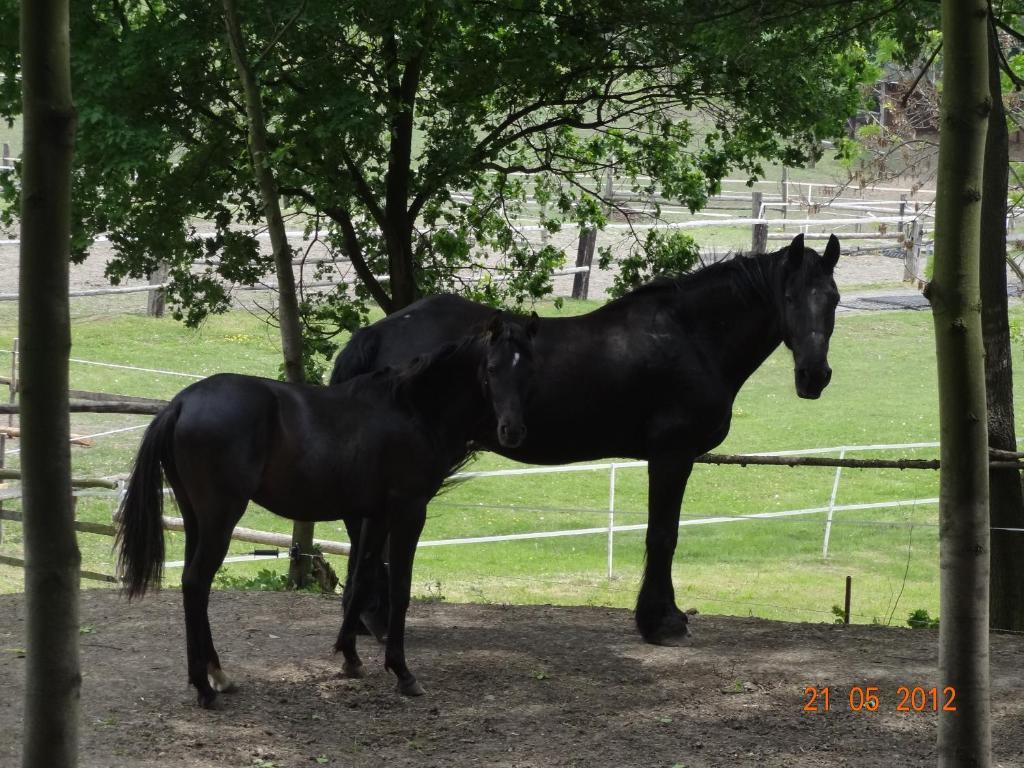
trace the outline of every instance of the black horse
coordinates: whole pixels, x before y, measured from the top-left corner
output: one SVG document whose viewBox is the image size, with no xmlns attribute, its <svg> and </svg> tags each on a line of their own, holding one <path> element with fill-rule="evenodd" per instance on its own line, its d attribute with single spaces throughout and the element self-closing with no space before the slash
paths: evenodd
<svg viewBox="0 0 1024 768">
<path fill-rule="evenodd" d="M 636 623 L 648 642 L 664 642 L 687 635 L 687 617 L 675 604 L 671 570 L 682 500 L 695 457 L 720 445 L 729 431 L 734 399 L 743 384 L 781 342 L 793 351 L 797 395 L 816 400 L 831 379 L 827 356 L 839 294 L 832 276 L 840 252 L 838 238 L 831 236 L 823 255 L 804 247 L 803 235 L 797 235 L 789 246 L 775 253 L 730 259 L 682 277 L 658 279 L 584 316 L 540 320 L 534 346 L 537 381 L 526 415 L 531 426 L 529 438 L 513 448 L 495 441 L 493 426 L 482 428 L 475 438 L 481 446 L 522 462 L 552 464 L 612 457 L 630 457 L 649 461 L 649 511 L 644 579 L 637 600 Z M 337 359 L 330 382 L 338 385 L 360 374 L 403 361 L 457 337 L 492 310 L 454 295 L 428 297 L 356 333 Z M 362 618 L 378 637 L 386 629 L 385 616 L 368 612 Z M 386 579 L 377 576 L 375 590 L 384 605 Z"/>
<path fill-rule="evenodd" d="M 523 326 L 494 316 L 486 331 L 442 348 L 399 369 L 373 373 L 336 388 L 295 385 L 245 375 L 217 374 L 186 388 L 154 419 L 143 439 L 119 514 L 119 567 L 129 597 L 142 595 L 150 585 L 159 585 L 164 554 L 161 469 L 172 489 L 185 524 L 185 566 L 182 578 L 189 680 L 197 688 L 199 704 L 206 707 L 233 685 L 223 671 L 212 638 L 207 610 L 211 583 L 226 554 L 232 532 L 250 500 L 283 517 L 295 520 L 365 519 L 361 538 L 366 544 L 350 553 L 358 562 L 350 609 L 346 611 L 335 647 L 344 653 L 346 674 L 360 677 L 363 668 L 354 643 L 359 613 L 369 591 L 367 574 L 375 567 L 386 535 L 390 542 L 390 630 L 385 655 L 385 667 L 397 674 L 400 692 L 416 696 L 423 692 L 404 660 L 404 622 L 409 600 L 413 555 L 425 520 L 426 506 L 454 468 L 469 456 L 469 440 L 490 428 L 494 443 L 511 450 L 524 439 L 523 406 L 532 371 L 532 321 Z"/>
</svg>

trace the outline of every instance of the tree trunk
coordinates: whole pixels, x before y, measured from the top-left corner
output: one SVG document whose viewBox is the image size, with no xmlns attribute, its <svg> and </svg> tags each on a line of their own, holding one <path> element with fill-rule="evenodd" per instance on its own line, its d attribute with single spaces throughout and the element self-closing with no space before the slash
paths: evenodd
<svg viewBox="0 0 1024 768">
<path fill-rule="evenodd" d="M 406 223 L 404 211 L 388 218 L 387 227 L 392 233 L 386 238 L 388 250 L 391 302 L 388 310 L 389 314 L 400 310 L 412 303 L 418 298 L 418 291 L 416 282 L 413 252 L 411 241 L 412 227 Z"/>
<path fill-rule="evenodd" d="M 998 52 L 999 39 L 990 23 L 988 34 L 989 85 L 992 102 L 987 131 L 981 216 L 981 272 L 982 324 L 985 355 L 985 375 L 988 412 L 989 447 L 1016 452 L 1013 395 L 1012 359 L 1008 313 L 1006 267 L 1006 227 L 1009 153 L 1007 124 L 1003 107 Z M 993 530 L 991 536 L 990 627 L 1024 632 L 1024 536 L 1014 532 Z M 989 472 L 991 527 L 996 528 L 1024 528 L 1024 495 L 1017 470 L 992 468 Z"/>
<path fill-rule="evenodd" d="M 412 242 L 413 221 L 410 209 L 410 186 L 412 179 L 412 147 L 416 93 L 418 88 L 423 51 L 411 56 L 402 69 L 399 59 L 399 49 L 396 32 L 392 30 L 386 37 L 382 52 L 388 83 L 390 119 L 390 140 L 388 158 L 388 168 L 385 179 L 385 237 L 388 251 L 391 300 L 391 312 L 400 310 L 418 298 Z M 432 25 L 434 17 L 431 13 L 427 23 Z"/>
<path fill-rule="evenodd" d="M 270 161 L 265 119 L 258 81 L 248 59 L 241 31 L 234 0 L 223 0 L 224 14 L 228 41 L 244 95 L 248 122 L 250 155 L 254 174 L 260 188 L 271 242 L 273 248 L 278 286 L 278 319 L 280 328 L 286 380 L 291 383 L 302 383 L 304 378 L 302 355 L 302 337 L 296 289 L 292 264 L 292 252 L 288 242 L 282 215 L 276 181 Z M 289 578 L 292 586 L 303 587 L 309 580 L 314 529 L 314 523 L 297 521 L 293 525 L 293 548 L 298 547 L 298 556 L 291 559 Z"/>
<path fill-rule="evenodd" d="M 979 277 L 981 196 L 986 124 L 990 106 L 987 46 L 987 6 L 985 0 L 942 0 L 942 23 L 945 58 L 936 205 L 937 230 L 933 280 L 928 292 L 934 319 L 940 407 L 940 625 L 939 648 L 940 686 L 955 688 L 957 711 L 939 713 L 938 750 L 939 766 L 990 766 L 988 614 L 989 561 L 988 468 L 985 385 Z"/>
<path fill-rule="evenodd" d="M 77 765 L 78 716 L 80 691 L 78 596 L 80 558 L 75 531 L 70 479 L 68 388 L 68 358 L 71 344 L 68 299 L 68 279 L 70 252 L 71 170 L 76 117 L 71 97 L 68 0 L 23 0 L 21 8 L 23 127 L 20 293 L 19 317 L 22 445 L 21 460 L 23 495 L 27 649 L 23 757 L 24 768 L 63 768 Z"/>
</svg>

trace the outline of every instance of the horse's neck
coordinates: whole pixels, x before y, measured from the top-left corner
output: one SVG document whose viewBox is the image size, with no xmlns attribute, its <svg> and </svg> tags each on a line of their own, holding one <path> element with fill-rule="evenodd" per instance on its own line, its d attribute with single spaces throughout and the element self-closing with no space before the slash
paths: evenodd
<svg viewBox="0 0 1024 768">
<path fill-rule="evenodd" d="M 406 390 L 421 419 L 426 422 L 442 441 L 458 445 L 468 439 L 480 421 L 486 417 L 486 401 L 478 378 L 479 360 L 479 349 L 475 343 L 470 342 L 460 346 L 449 354 L 437 358 L 410 378 L 406 385 Z"/>
<path fill-rule="evenodd" d="M 678 299 L 681 309 L 689 319 L 706 330 L 707 336 L 715 340 L 715 354 L 722 372 L 735 394 L 782 342 L 782 330 L 779 318 L 780 308 L 778 302 L 778 262 L 769 256 L 758 256 L 756 262 L 744 268 L 746 273 L 740 278 L 725 271 L 708 275 L 709 283 L 704 291 L 680 292 Z"/>
</svg>

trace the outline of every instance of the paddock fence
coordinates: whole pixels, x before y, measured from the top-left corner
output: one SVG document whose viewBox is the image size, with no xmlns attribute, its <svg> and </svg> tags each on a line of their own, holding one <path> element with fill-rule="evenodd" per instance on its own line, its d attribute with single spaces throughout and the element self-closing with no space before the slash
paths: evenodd
<svg viewBox="0 0 1024 768">
<path fill-rule="evenodd" d="M 697 463 L 719 465 L 805 467 L 829 467 L 835 470 L 817 505 L 736 514 L 682 515 L 679 528 L 821 517 L 821 559 L 829 558 L 831 533 L 837 520 L 852 512 L 937 506 L 937 497 L 912 497 L 837 504 L 844 470 L 856 469 L 937 470 L 940 464 L 934 459 L 908 458 L 863 458 L 872 454 L 937 449 L 937 442 L 912 442 L 893 444 L 844 445 L 733 455 L 710 454 L 697 458 Z M 624 523 L 617 515 L 620 511 L 617 485 L 625 473 L 645 469 L 645 461 L 613 461 L 609 462 L 461 472 L 452 479 L 484 484 L 489 478 L 501 478 L 588 473 L 607 475 L 607 504 L 604 510 L 585 508 L 571 511 L 605 516 L 603 525 L 423 540 L 419 545 L 423 549 L 520 541 L 577 537 L 604 537 L 606 550 L 605 578 L 615 578 L 615 536 L 647 530 L 647 523 Z M 73 412 L 155 415 L 167 402 L 163 400 L 75 390 Z M 127 475 L 72 480 L 74 497 L 100 497 L 110 499 L 111 522 L 78 520 L 75 527 L 83 534 L 113 536 L 113 518 Z M 287 557 L 291 538 L 284 533 L 237 527 L 232 539 L 281 551 L 256 550 L 252 555 L 232 555 L 226 563 Z M 203 378 L 197 374 L 73 358 L 75 364 L 194 379 Z M 11 375 L 0 379 L 10 389 L 9 403 L 0 405 L 0 412 L 10 419 L 17 411 L 17 346 L 7 352 L 11 359 Z M 20 500 L 20 487 L 0 488 L 0 524 L 21 522 L 21 512 L 2 506 Z M 72 437 L 92 441 L 117 434 L 142 431 L 149 422 Z M 992 466 L 1021 470 L 1021 453 L 993 452 Z M 348 542 L 320 538 L 316 542 L 324 553 L 343 556 L 350 554 Z M 108 582 L 115 580 L 112 574 L 86 569 L 82 576 Z M 4 441 L 12 431 L 0 429 L 0 461 L 19 449 L 4 449 Z M 181 518 L 166 516 L 164 521 L 166 529 L 180 531 L 184 528 Z M 536 508 L 496 502 L 489 505 L 494 509 L 527 511 Z M 21 479 L 17 469 L 0 468 L 0 481 Z M 4 555 L 3 564 L 21 565 L 20 558 Z M 458 506 L 442 498 L 433 502 L 439 506 Z M 168 560 L 167 568 L 184 566 L 181 560 Z M 1018 533 L 1024 529 L 995 528 Z M 886 525 L 898 525 L 899 521 L 887 521 Z"/>
<path fill-rule="evenodd" d="M 851 453 L 939 447 L 937 443 L 917 443 L 840 446 L 742 454 L 705 454 L 695 460 L 696 464 L 796 467 L 831 467 L 837 469 L 828 503 L 820 506 L 744 514 L 721 514 L 680 520 L 679 527 L 719 524 L 826 514 L 821 557 L 828 557 L 829 539 L 835 513 L 862 510 L 893 509 L 936 505 L 939 498 L 917 498 L 848 504 L 835 504 L 842 470 L 846 468 L 865 469 L 939 470 L 938 460 L 918 459 L 875 460 L 848 458 Z M 608 479 L 607 525 L 592 527 L 441 539 L 420 540 L 418 547 L 423 548 L 597 535 L 607 535 L 607 578 L 613 578 L 614 537 L 616 533 L 646 531 L 647 524 L 616 524 L 616 480 L 623 471 L 647 468 L 645 460 L 559 466 L 531 466 L 513 469 L 462 472 L 451 476 L 456 481 L 535 475 L 607 472 Z M 128 474 L 113 477 L 72 479 L 73 496 L 108 496 L 116 503 L 122 495 Z M 282 548 L 286 556 L 291 542 L 285 534 L 237 526 L 232 533 L 232 540 Z M 351 553 L 348 542 L 316 539 L 314 543 L 325 553 L 346 556 Z M 76 529 L 85 533 L 114 536 L 114 526 L 76 520 Z M 184 521 L 179 517 L 164 516 L 164 526 L 167 530 L 184 531 Z M 281 554 L 263 554 L 229 558 L 226 562 L 277 559 Z M 992 461 L 997 466 L 1024 469 L 1024 464 L 1004 457 Z M 21 513 L 0 509 L 0 520 L 21 523 Z M 20 499 L 20 489 L 5 489 L 0 500 Z M 17 470 L 0 470 L 0 480 L 21 478 Z M 168 568 L 183 567 L 184 561 L 167 561 Z M 600 512 L 595 509 L 575 509 L 576 512 Z M 838 454 L 838 458 L 826 458 L 821 454 Z M 113 576 L 103 576 L 100 580 L 111 581 Z M 15 410 L 7 406 L 0 413 Z"/>
</svg>

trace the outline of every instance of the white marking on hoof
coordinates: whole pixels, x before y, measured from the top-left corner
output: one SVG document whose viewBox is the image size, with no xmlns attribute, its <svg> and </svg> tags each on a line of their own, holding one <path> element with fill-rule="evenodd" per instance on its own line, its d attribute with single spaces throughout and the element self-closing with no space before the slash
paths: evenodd
<svg viewBox="0 0 1024 768">
<path fill-rule="evenodd" d="M 224 672 L 221 668 L 214 668 L 211 666 L 208 670 L 208 675 L 212 687 L 219 692 L 231 692 L 235 690 L 236 686 Z"/>
</svg>

